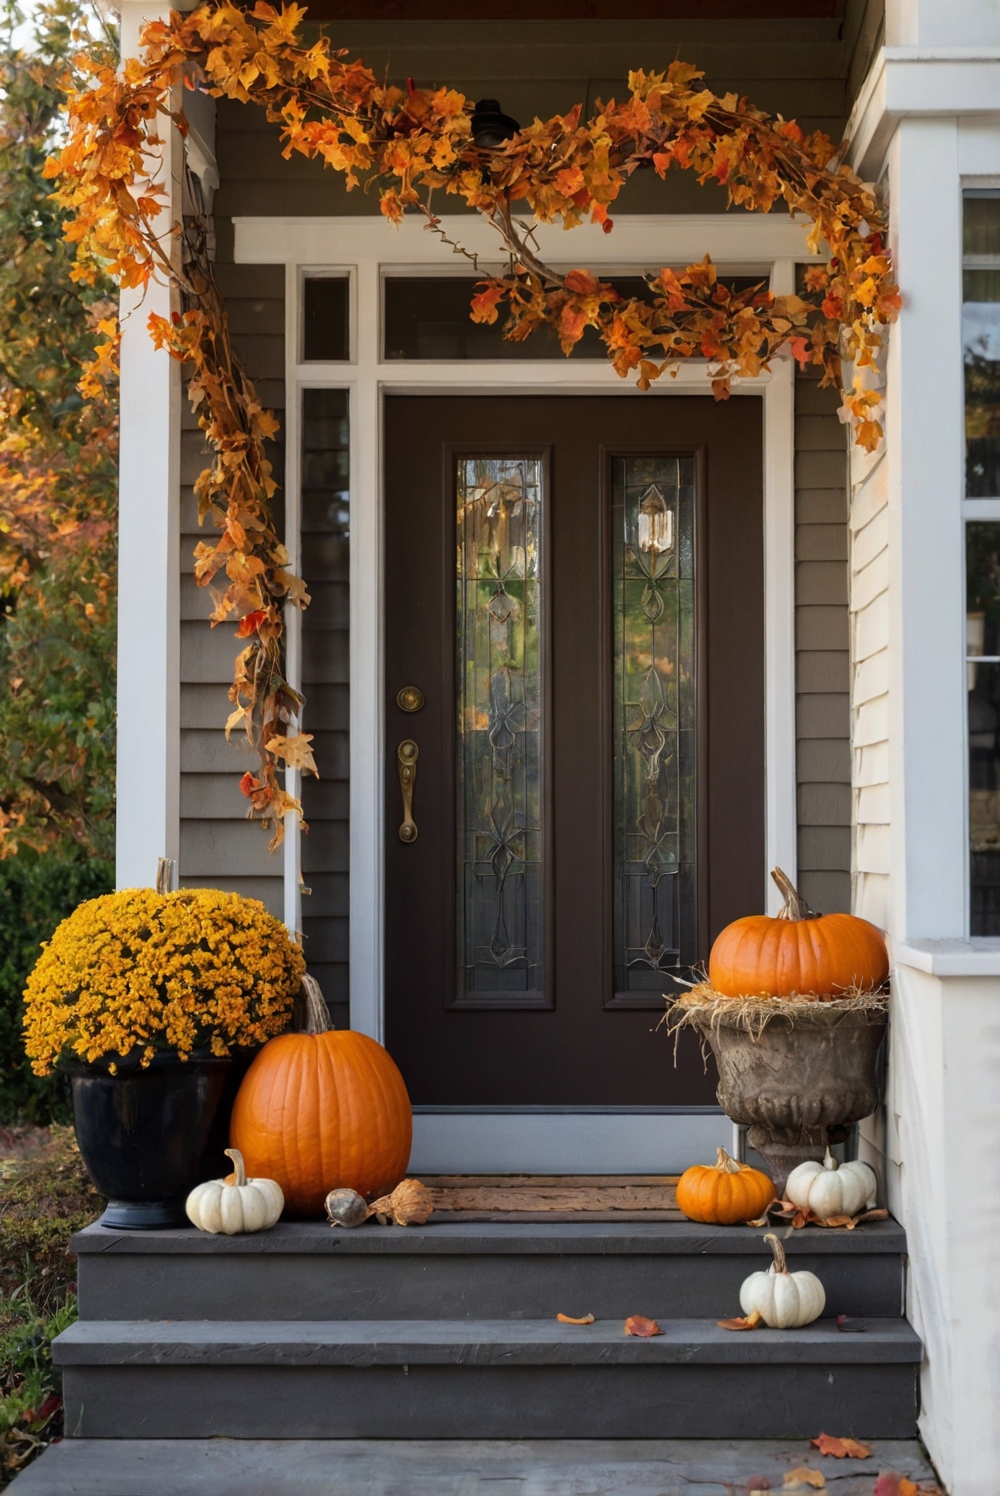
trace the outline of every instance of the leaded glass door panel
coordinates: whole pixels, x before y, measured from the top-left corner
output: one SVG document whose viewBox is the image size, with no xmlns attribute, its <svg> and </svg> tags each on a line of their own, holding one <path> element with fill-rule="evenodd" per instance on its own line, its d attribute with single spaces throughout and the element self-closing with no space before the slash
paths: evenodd
<svg viewBox="0 0 1000 1496">
<path fill-rule="evenodd" d="M 681 1046 L 679 1067 L 658 1021 L 666 993 L 688 978 L 723 924 L 763 903 L 763 614 L 760 402 L 648 397 L 393 397 L 386 400 L 385 699 L 386 1038 L 418 1105 L 693 1105 L 715 1099 L 695 1044 Z"/>
</svg>

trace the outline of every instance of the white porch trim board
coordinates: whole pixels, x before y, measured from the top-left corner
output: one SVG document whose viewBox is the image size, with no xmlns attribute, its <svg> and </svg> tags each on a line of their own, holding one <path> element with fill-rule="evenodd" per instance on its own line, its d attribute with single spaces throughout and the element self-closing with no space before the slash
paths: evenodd
<svg viewBox="0 0 1000 1496">
<path fill-rule="evenodd" d="M 734 1153 L 734 1124 L 718 1109 L 632 1108 L 446 1108 L 416 1107 L 413 1122 L 413 1143 L 408 1172 L 415 1174 L 453 1174 L 528 1173 L 546 1175 L 569 1174 L 608 1174 L 621 1172 L 621 1159 L 628 1158 L 630 1172 L 659 1175 L 682 1172 L 693 1159 L 711 1158 L 720 1145 Z"/>
<path fill-rule="evenodd" d="M 153 281 L 144 296 L 137 290 L 123 290 L 120 297 L 121 339 L 118 577 L 116 886 L 148 886 L 154 882 L 158 857 L 179 858 L 180 728 L 180 366 L 164 351 L 155 350 L 146 327 L 151 312 L 169 317 L 175 303 L 169 286 Z M 158 128 L 163 141 L 160 183 L 166 190 L 164 244 L 169 247 L 171 225 L 180 201 L 183 154 L 177 130 L 162 120 Z M 137 56 L 139 31 L 146 21 L 169 12 L 168 6 L 125 0 L 120 8 L 122 55 Z"/>
</svg>

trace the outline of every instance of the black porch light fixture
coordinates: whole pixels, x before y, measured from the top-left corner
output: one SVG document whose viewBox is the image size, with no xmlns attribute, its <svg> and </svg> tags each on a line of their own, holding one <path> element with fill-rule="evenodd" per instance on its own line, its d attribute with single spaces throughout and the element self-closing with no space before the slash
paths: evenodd
<svg viewBox="0 0 1000 1496">
<path fill-rule="evenodd" d="M 519 132 L 519 122 L 501 112 L 499 101 L 495 99 L 482 99 L 475 104 L 471 122 L 472 137 L 475 145 L 481 149 L 495 149 L 500 147 L 508 140 Z"/>
</svg>

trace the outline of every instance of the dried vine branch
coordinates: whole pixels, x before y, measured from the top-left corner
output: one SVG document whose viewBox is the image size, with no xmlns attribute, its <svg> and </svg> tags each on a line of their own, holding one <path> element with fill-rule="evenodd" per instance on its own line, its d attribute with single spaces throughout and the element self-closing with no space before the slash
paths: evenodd
<svg viewBox="0 0 1000 1496">
<path fill-rule="evenodd" d="M 452 251 L 476 257 L 448 235 L 433 205 L 435 193 L 458 198 L 495 226 L 508 268 L 479 282 L 471 307 L 472 319 L 492 323 L 505 311 L 505 336 L 521 341 L 543 324 L 555 329 L 565 353 L 593 326 L 620 376 L 634 374 L 643 389 L 688 357 L 708 359 L 716 398 L 726 398 L 734 376 L 756 376 L 782 348 L 822 370 L 822 382 L 842 386 L 842 358 L 863 372 L 842 398 L 858 444 L 872 450 L 881 438 L 877 393 L 864 379 L 901 304 L 885 242 L 885 214 L 871 190 L 840 162 L 828 137 L 763 113 L 733 93 L 720 98 L 701 86 L 699 71 L 677 62 L 665 74 L 633 72 L 625 99 L 531 123 L 498 149 L 484 149 L 472 137 L 470 101 L 454 90 L 391 87 L 321 38 L 308 46 L 300 36 L 303 8 L 259 2 L 249 15 L 225 0 L 145 27 L 142 61 L 128 60 L 119 74 L 94 63 L 90 86 L 70 91 L 68 143 L 50 164 L 57 200 L 74 215 L 67 234 L 77 245 L 79 277 L 111 272 L 124 286 L 145 286 L 158 275 L 180 286 L 187 308 L 174 322 L 150 318 L 154 339 L 193 369 L 189 389 L 214 459 L 198 482 L 199 503 L 221 532 L 216 544 L 197 547 L 196 579 L 208 586 L 224 571 L 228 585 L 217 597 L 212 623 L 235 617 L 246 645 L 237 658 L 229 730 L 241 725 L 258 754 L 259 768 L 241 781 L 253 815 L 273 823 L 279 840 L 284 813 L 299 806 L 280 786 L 281 764 L 314 770 L 308 736 L 293 733 L 300 700 L 281 674 L 282 607 L 307 602 L 302 582 L 291 575 L 270 511 L 274 487 L 264 445 L 276 429 L 232 351 L 225 310 L 206 254 L 196 251 L 179 270 L 159 236 L 164 193 L 150 178 L 158 115 L 187 127 L 173 100 L 183 85 L 262 107 L 281 130 L 285 153 L 317 158 L 343 174 L 348 189 L 374 187 L 391 223 L 415 210 Z M 829 245 L 830 259 L 806 270 L 802 295 L 775 296 L 763 285 L 738 292 L 720 282 L 710 258 L 679 273 L 667 267 L 650 277 L 645 297 L 627 297 L 585 269 L 557 272 L 539 256 L 534 226 L 559 221 L 568 229 L 588 218 L 612 231 L 611 208 L 632 172 L 648 166 L 662 177 L 673 166 L 725 185 L 732 205 L 765 213 L 780 203 L 810 219 L 809 248 Z"/>
</svg>

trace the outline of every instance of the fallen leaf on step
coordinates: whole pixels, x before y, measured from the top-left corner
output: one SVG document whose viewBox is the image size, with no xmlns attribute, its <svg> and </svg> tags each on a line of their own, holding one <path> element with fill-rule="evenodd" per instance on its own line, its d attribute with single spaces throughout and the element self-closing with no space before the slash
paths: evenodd
<svg viewBox="0 0 1000 1496">
<path fill-rule="evenodd" d="M 637 1314 L 626 1319 L 624 1328 L 627 1335 L 645 1338 L 659 1335 L 663 1333 L 657 1321 L 645 1317 Z"/>
<path fill-rule="evenodd" d="M 933 1492 L 934 1488 L 920 1488 L 914 1482 L 899 1474 L 892 1472 L 887 1472 L 879 1476 L 874 1488 L 873 1496 L 920 1496 L 921 1490 L 925 1490 L 928 1496 Z"/>
<path fill-rule="evenodd" d="M 765 1214 L 758 1218 L 746 1221 L 744 1224 L 750 1227 L 757 1228 L 763 1228 L 769 1224 L 769 1217 Z"/>
<path fill-rule="evenodd" d="M 595 1322 L 595 1318 L 593 1314 L 588 1314 L 582 1317 L 576 1318 L 559 1313 L 556 1317 L 559 1322 L 567 1324 L 578 1325 L 588 1325 Z"/>
<path fill-rule="evenodd" d="M 841 1438 L 821 1433 L 819 1437 L 811 1440 L 811 1444 L 818 1449 L 821 1454 L 841 1458 L 847 1457 L 865 1459 L 869 1457 L 871 1452 L 870 1447 L 851 1438 Z"/>
<path fill-rule="evenodd" d="M 807 1207 L 799 1207 L 787 1200 L 783 1200 L 770 1207 L 776 1214 L 789 1221 L 792 1229 L 797 1230 L 807 1225 L 814 1225 L 831 1228 L 852 1230 L 860 1223 L 867 1221 L 888 1219 L 889 1213 L 887 1209 L 881 1208 L 864 1211 L 855 1216 L 839 1215 L 822 1218 Z"/>
<path fill-rule="evenodd" d="M 736 1317 L 718 1321 L 717 1326 L 726 1330 L 737 1331 L 753 1330 L 763 1323 L 762 1317 L 759 1311 L 755 1310 L 747 1317 Z"/>
<path fill-rule="evenodd" d="M 820 1471 L 807 1467 L 798 1467 L 784 1474 L 784 1483 L 785 1491 L 803 1488 L 825 1489 L 826 1485 L 825 1477 Z"/>
</svg>

